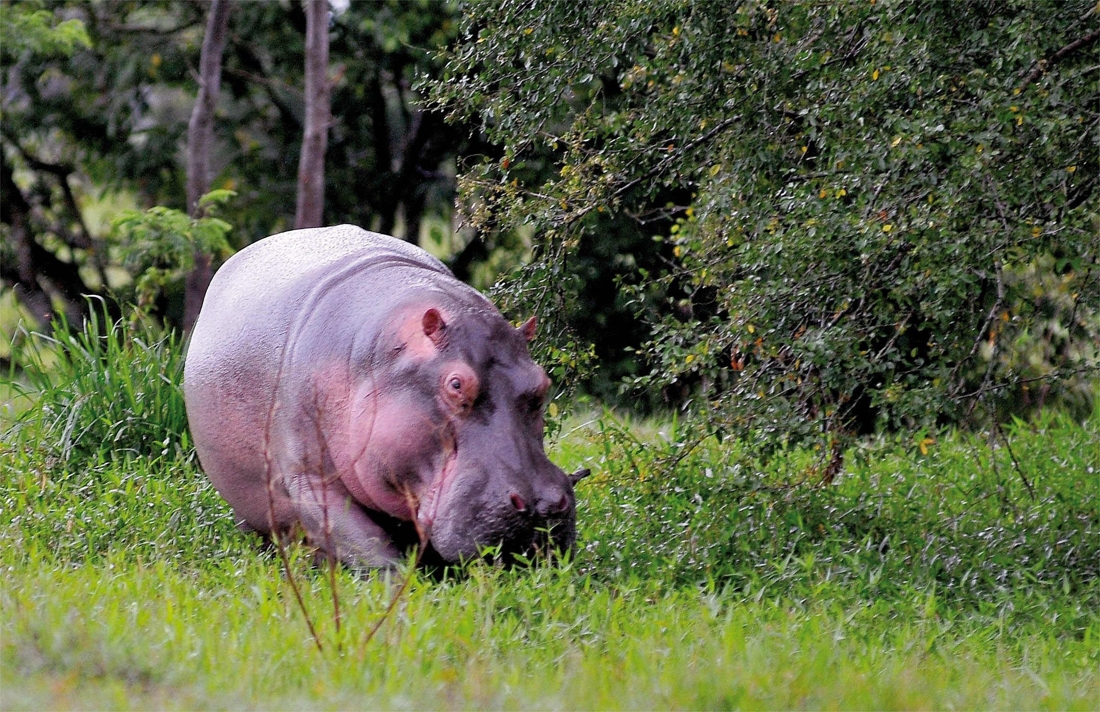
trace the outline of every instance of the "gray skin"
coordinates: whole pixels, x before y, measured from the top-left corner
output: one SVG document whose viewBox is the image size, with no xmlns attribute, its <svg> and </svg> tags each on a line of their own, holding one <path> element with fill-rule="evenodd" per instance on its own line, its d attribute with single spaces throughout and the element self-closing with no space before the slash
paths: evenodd
<svg viewBox="0 0 1100 712">
<path fill-rule="evenodd" d="M 413 528 L 446 563 L 478 556 L 483 547 L 499 547 L 506 554 L 569 549 L 575 540 L 575 482 L 587 472 L 565 475 L 544 453 L 542 407 L 550 381 L 528 354 L 527 341 L 534 337 L 535 320 L 513 328 L 484 296 L 455 279 L 441 262 L 408 243 L 346 225 L 281 233 L 251 245 L 228 260 L 213 279 L 191 337 L 185 364 L 184 391 L 193 439 L 205 473 L 234 510 L 240 527 L 267 535 L 302 526 L 311 542 L 354 568 L 390 567 L 403 557 L 403 538 Z"/>
</svg>

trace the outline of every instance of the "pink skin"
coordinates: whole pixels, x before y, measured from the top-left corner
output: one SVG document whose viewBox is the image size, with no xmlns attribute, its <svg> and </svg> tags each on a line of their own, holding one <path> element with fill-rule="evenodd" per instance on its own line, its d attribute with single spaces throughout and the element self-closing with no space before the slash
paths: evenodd
<svg viewBox="0 0 1100 712">
<path fill-rule="evenodd" d="M 468 414 L 477 398 L 479 386 L 477 376 L 466 363 L 454 361 L 444 365 L 437 395 L 439 407 L 434 409 L 402 390 L 386 390 L 370 381 L 359 383 L 343 428 L 348 437 L 345 451 L 350 457 L 337 459 L 337 471 L 347 473 L 341 479 L 355 499 L 366 506 L 406 521 L 416 519 L 418 513 L 410 510 L 410 506 L 430 502 L 438 503 L 437 491 L 444 487 L 455 460 L 454 433 L 455 422 Z M 442 314 L 435 308 L 413 310 L 423 315 L 404 319 L 396 331 L 403 342 L 403 357 L 416 361 L 424 361 L 435 356 L 437 347 L 432 337 L 438 335 L 445 323 Z M 429 528 L 433 518 L 419 511 L 419 524 Z M 443 411 L 443 422 L 433 410 Z"/>
<path fill-rule="evenodd" d="M 477 373 L 464 360 L 452 359 L 435 367 L 440 375 L 433 400 L 426 401 L 417 392 L 406 388 L 394 388 L 370 379 L 356 380 L 342 363 L 319 369 L 313 384 L 324 395 L 316 404 L 325 421 L 326 441 L 335 471 L 350 497 L 368 510 L 380 511 L 401 521 L 415 521 L 421 536 L 428 539 L 459 472 L 457 434 L 473 412 L 482 388 Z M 439 354 L 448 317 L 435 307 L 410 307 L 397 327 L 399 357 L 410 365 L 431 363 Z M 541 402 L 551 383 L 543 370 L 531 362 L 527 378 L 536 384 L 531 392 Z M 529 511 L 529 502 L 513 491 L 507 500 L 512 508 L 523 515 Z M 322 503 L 329 515 L 314 515 L 316 519 L 332 518 L 338 527 L 343 519 L 331 505 Z M 537 322 L 532 317 L 519 330 L 525 339 L 533 338 Z M 327 533 L 313 536 L 323 547 Z M 536 425 L 541 432 L 541 410 Z"/>
</svg>

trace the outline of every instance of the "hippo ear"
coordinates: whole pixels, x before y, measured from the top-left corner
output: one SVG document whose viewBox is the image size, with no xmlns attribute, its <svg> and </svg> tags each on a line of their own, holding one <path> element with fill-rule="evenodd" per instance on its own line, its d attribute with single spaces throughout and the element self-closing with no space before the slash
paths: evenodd
<svg viewBox="0 0 1100 712">
<path fill-rule="evenodd" d="M 522 325 L 519 328 L 523 335 L 526 341 L 530 342 L 535 338 L 537 327 L 537 318 L 533 315 Z"/>
<path fill-rule="evenodd" d="M 571 484 L 575 486 L 578 482 L 592 474 L 589 468 L 581 468 L 566 477 L 571 481 Z"/>
<path fill-rule="evenodd" d="M 434 308 L 429 308 L 424 314 L 422 318 L 422 326 L 424 334 L 435 344 L 438 346 L 442 340 L 444 330 L 446 325 L 439 311 Z"/>
</svg>

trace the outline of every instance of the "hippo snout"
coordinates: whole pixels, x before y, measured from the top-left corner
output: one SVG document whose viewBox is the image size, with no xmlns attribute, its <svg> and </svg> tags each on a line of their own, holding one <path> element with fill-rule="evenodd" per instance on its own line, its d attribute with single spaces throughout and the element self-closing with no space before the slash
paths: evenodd
<svg viewBox="0 0 1100 712">
<path fill-rule="evenodd" d="M 520 514 L 537 516 L 543 519 L 559 518 L 569 512 L 573 498 L 571 485 L 569 485 L 568 480 L 564 480 L 564 486 L 545 488 L 541 491 L 525 496 L 514 489 L 510 492 L 509 499 L 514 509 Z"/>
<path fill-rule="evenodd" d="M 492 556 L 508 563 L 519 557 L 525 560 L 532 555 L 570 551 L 574 545 L 576 510 L 572 480 L 558 468 L 505 473 L 498 470 L 464 481 L 461 476 L 456 478 L 457 486 L 453 489 L 432 528 L 431 539 L 433 546 L 445 559 L 453 561 L 477 557 L 486 548 L 494 552 Z M 479 480 L 475 486 L 470 480 Z"/>
</svg>

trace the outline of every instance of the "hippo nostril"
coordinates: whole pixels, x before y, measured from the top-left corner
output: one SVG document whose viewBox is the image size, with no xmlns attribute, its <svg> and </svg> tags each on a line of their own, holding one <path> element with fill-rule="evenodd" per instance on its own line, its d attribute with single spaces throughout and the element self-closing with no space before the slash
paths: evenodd
<svg viewBox="0 0 1100 712">
<path fill-rule="evenodd" d="M 569 502 L 567 494 L 562 494 L 559 500 L 555 502 L 542 501 L 538 503 L 537 509 L 540 515 L 547 517 L 556 516 L 565 513 L 569 507 Z"/>
<path fill-rule="evenodd" d="M 525 512 L 527 509 L 526 503 L 524 501 L 517 493 L 512 493 L 510 496 L 511 501 L 515 509 L 519 512 Z"/>
</svg>

